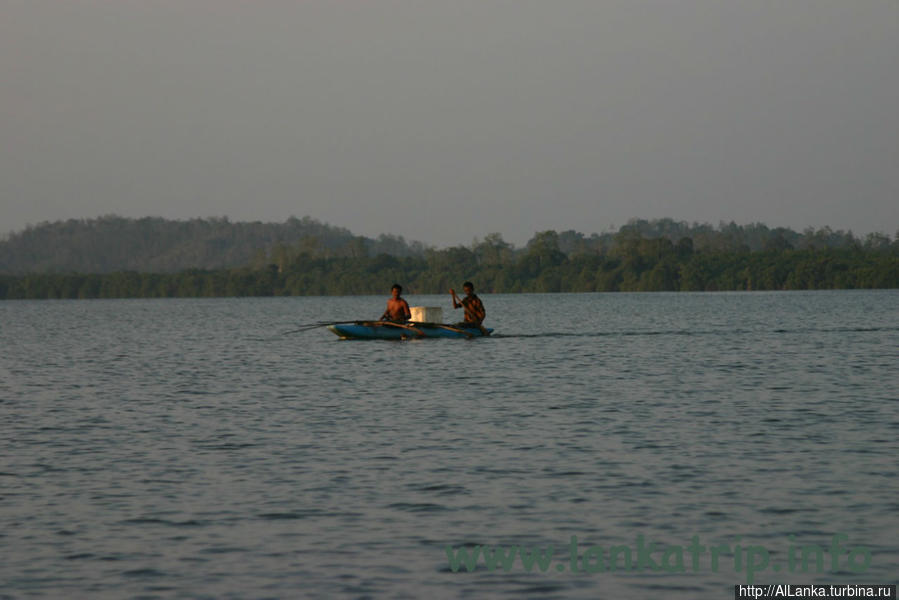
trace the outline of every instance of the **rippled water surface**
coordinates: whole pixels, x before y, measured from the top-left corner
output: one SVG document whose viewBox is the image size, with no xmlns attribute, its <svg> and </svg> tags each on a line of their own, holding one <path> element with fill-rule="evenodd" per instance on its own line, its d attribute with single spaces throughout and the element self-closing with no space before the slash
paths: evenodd
<svg viewBox="0 0 899 600">
<path fill-rule="evenodd" d="M 574 535 L 582 553 L 592 545 L 637 547 L 638 535 L 659 544 L 756 545 L 770 551 L 771 566 L 756 581 L 894 583 L 899 564 L 899 294 L 895 290 L 797 293 L 484 295 L 493 337 L 475 340 L 341 341 L 324 329 L 283 334 L 307 322 L 375 317 L 387 297 L 0 302 L 0 597 L 149 598 L 434 597 L 727 598 L 746 577 L 729 554 L 714 572 L 705 554 L 694 572 L 688 553 L 683 573 L 638 568 L 628 572 L 571 573 L 568 553 Z M 451 571 L 444 547 L 486 545 L 556 548 L 550 569 L 528 573 L 517 561 L 511 571 Z M 847 534 L 837 573 L 790 573 L 785 565 L 791 545 L 830 546 L 834 532 Z M 849 548 L 864 546 L 871 557 L 865 573 L 846 568 Z M 412 296 L 410 304 L 450 306 L 447 297 Z"/>
</svg>

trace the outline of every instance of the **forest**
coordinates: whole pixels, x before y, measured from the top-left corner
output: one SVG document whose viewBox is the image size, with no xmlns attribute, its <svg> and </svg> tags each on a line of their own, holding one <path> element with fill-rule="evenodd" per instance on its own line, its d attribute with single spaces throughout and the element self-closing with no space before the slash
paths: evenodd
<svg viewBox="0 0 899 600">
<path fill-rule="evenodd" d="M 515 248 L 496 233 L 468 245 L 437 249 L 393 237 L 379 237 L 393 252 L 375 250 L 377 241 L 350 234 L 340 242 L 317 235 L 304 235 L 292 244 L 276 240 L 264 248 L 257 248 L 244 265 L 224 268 L 185 268 L 175 272 L 123 269 L 110 272 L 71 272 L 57 271 L 0 274 L 0 299 L 44 299 L 387 294 L 394 281 L 403 284 L 407 294 L 443 293 L 469 279 L 480 293 L 660 291 L 786 290 L 899 288 L 899 235 L 871 234 L 860 240 L 848 232 L 823 229 L 800 232 L 782 228 L 772 229 L 760 224 L 741 226 L 730 223 L 716 227 L 665 220 L 632 221 L 615 232 L 587 235 L 572 231 L 545 231 L 536 233 L 524 248 Z M 319 226 L 322 234 L 342 231 L 307 219 L 307 225 Z"/>
<path fill-rule="evenodd" d="M 232 222 L 226 217 L 183 220 L 170 220 L 157 217 L 125 218 L 114 214 L 92 219 L 73 219 L 38 224 L 0 238 L 0 275 L 55 272 L 106 273 L 121 271 L 173 273 L 187 269 L 220 269 L 247 265 L 277 244 L 305 244 L 311 251 L 336 253 L 341 248 L 364 249 L 365 253 L 375 255 L 382 253 L 405 256 L 423 252 L 424 245 L 417 242 L 408 243 L 403 238 L 386 234 L 374 239 L 353 235 L 349 230 L 329 225 L 308 217 L 291 217 L 282 223 Z"/>
</svg>

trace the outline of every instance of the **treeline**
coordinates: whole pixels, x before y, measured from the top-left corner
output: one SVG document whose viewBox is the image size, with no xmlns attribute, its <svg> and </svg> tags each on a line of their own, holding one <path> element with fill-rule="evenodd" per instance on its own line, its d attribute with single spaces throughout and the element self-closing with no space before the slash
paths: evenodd
<svg viewBox="0 0 899 600">
<path fill-rule="evenodd" d="M 93 219 L 70 219 L 65 221 L 47 222 L 8 234 L 5 239 L 0 239 L 0 274 L 52 273 L 56 272 L 105 273 L 128 271 L 173 273 L 188 269 L 219 269 L 244 266 L 263 258 L 277 244 L 299 246 L 315 254 L 345 255 L 386 253 L 398 256 L 421 254 L 425 246 L 419 242 L 407 242 L 400 236 L 382 235 L 375 239 L 355 235 L 346 229 L 332 226 L 307 217 L 300 219 L 292 217 L 282 223 L 232 222 L 225 217 L 179 221 L 153 217 L 134 219 L 111 215 Z"/>
<path fill-rule="evenodd" d="M 373 239 L 305 217 L 288 219 L 284 223 L 232 222 L 225 218 L 196 219 L 180 221 L 152 217 L 133 219 L 111 215 L 99 218 L 48 222 L 9 234 L 0 241 L 0 275 L 21 275 L 39 273 L 110 273 L 122 271 L 149 273 L 176 273 L 190 269 L 219 270 L 250 266 L 258 268 L 303 253 L 316 258 L 342 258 L 357 259 L 385 254 L 403 258 L 415 257 L 424 259 L 430 248 L 420 242 L 408 242 L 401 236 L 383 234 Z M 881 249 L 890 247 L 892 241 L 887 234 L 870 234 L 861 240 L 848 231 L 824 228 L 799 232 L 786 228 L 772 228 L 760 223 L 746 225 L 690 223 L 668 219 L 633 220 L 616 231 L 586 234 L 570 230 L 556 233 L 558 249 L 568 257 L 584 255 L 606 256 L 616 248 L 621 240 L 629 236 L 653 239 L 666 239 L 675 244 L 683 238 L 691 238 L 695 252 L 757 252 L 766 250 Z M 503 243 L 502 249 L 511 263 L 527 253 L 536 237 L 522 249 Z M 492 243 L 501 240 L 497 235 L 491 235 Z"/>
<path fill-rule="evenodd" d="M 732 248 L 698 250 L 693 238 L 644 237 L 631 228 L 618 232 L 607 249 L 565 252 L 562 248 L 563 235 L 553 231 L 537 233 L 525 249 L 517 251 L 496 233 L 467 247 L 424 250 L 420 255 L 401 257 L 388 255 L 324 256 L 299 246 L 277 245 L 255 266 L 213 270 L 188 270 L 173 274 L 122 272 L 107 274 L 39 274 L 0 277 L 0 298 L 108 298 L 386 294 L 394 281 L 403 284 L 408 294 L 444 293 L 450 287 L 459 287 L 464 280 L 473 280 L 479 292 L 510 293 L 525 292 L 789 290 L 877 288 L 899 288 L 899 240 L 873 239 L 847 246 L 794 248 L 785 238 L 754 252 L 745 245 Z"/>
</svg>

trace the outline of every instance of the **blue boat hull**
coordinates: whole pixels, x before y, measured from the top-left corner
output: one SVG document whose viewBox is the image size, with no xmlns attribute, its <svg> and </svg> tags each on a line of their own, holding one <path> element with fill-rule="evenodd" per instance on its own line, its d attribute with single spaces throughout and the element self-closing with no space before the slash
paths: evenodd
<svg viewBox="0 0 899 600">
<path fill-rule="evenodd" d="M 387 339 L 444 338 L 466 339 L 474 337 L 483 337 L 481 330 L 476 328 L 460 327 L 449 325 L 427 324 L 409 324 L 404 327 L 373 323 L 367 324 L 336 324 L 328 326 L 328 330 L 344 339 Z M 485 328 L 489 335 L 493 329 Z"/>
</svg>

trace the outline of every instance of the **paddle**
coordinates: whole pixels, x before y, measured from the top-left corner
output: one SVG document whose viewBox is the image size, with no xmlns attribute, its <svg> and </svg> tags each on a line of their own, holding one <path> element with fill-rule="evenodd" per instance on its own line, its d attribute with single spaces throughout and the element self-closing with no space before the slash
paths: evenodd
<svg viewBox="0 0 899 600">
<path fill-rule="evenodd" d="M 475 336 L 471 333 L 462 329 L 443 324 L 437 324 L 436 326 L 441 328 L 455 332 L 461 333 L 467 336 L 469 339 Z"/>
</svg>

